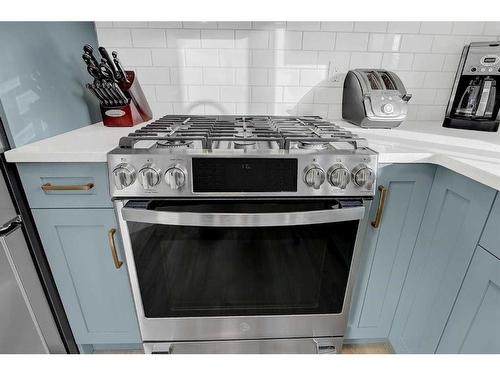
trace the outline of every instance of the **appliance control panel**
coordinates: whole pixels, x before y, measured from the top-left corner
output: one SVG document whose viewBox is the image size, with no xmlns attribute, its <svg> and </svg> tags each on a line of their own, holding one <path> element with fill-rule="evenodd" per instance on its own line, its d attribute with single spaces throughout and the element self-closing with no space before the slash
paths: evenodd
<svg viewBox="0 0 500 375">
<path fill-rule="evenodd" d="M 491 47 L 487 50 L 484 49 L 484 47 L 480 49 L 471 46 L 464 65 L 463 72 L 464 75 L 500 75 L 500 46 L 496 46 Z"/>
<path fill-rule="evenodd" d="M 140 154 L 124 155 L 108 154 L 111 193 L 113 197 L 157 196 L 162 197 L 229 196 L 374 196 L 376 186 L 377 154 L 370 152 L 356 154 L 349 150 L 344 153 L 322 153 L 275 155 L 244 154 L 240 155 L 215 155 L 207 153 L 195 155 L 172 154 L 168 156 L 164 154 Z"/>
</svg>

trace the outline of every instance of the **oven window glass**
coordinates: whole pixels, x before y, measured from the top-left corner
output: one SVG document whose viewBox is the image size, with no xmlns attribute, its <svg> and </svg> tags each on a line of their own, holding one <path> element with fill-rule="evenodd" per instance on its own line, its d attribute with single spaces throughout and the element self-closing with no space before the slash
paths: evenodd
<svg viewBox="0 0 500 375">
<path fill-rule="evenodd" d="M 341 313 L 358 225 L 357 221 L 282 227 L 206 227 L 178 226 L 128 222 L 135 263 L 144 311 L 147 318 L 178 317 L 320 314 Z M 215 208 L 208 205 L 199 205 L 200 211 L 219 212 L 224 205 Z M 262 205 L 254 205 L 255 210 L 262 209 Z"/>
</svg>

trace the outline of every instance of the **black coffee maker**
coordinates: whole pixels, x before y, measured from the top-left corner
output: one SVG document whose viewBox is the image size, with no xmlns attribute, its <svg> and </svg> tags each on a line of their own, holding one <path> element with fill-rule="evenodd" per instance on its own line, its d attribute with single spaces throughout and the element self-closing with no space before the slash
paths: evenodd
<svg viewBox="0 0 500 375">
<path fill-rule="evenodd" d="M 497 91 L 497 87 L 500 83 L 500 44 L 496 42 L 476 42 L 469 45 L 464 48 L 448 105 L 444 122 L 444 127 L 496 132 L 498 130 L 500 119 L 500 95 Z"/>
</svg>

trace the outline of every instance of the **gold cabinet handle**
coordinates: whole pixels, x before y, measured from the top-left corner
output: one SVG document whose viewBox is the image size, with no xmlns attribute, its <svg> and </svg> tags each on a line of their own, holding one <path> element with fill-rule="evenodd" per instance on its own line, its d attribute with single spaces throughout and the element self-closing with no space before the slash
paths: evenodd
<svg viewBox="0 0 500 375">
<path fill-rule="evenodd" d="M 372 227 L 377 229 L 380 225 L 381 220 L 385 205 L 387 190 L 383 185 L 377 186 L 380 193 L 380 195 L 379 202 L 375 218 L 375 220 L 371 222 Z"/>
<path fill-rule="evenodd" d="M 114 265 L 116 269 L 120 269 L 123 264 L 123 262 L 119 260 L 118 256 L 115 242 L 114 237 L 115 232 L 116 234 L 116 229 L 113 228 L 108 231 L 108 238 L 112 256 Z"/>
<path fill-rule="evenodd" d="M 89 183 L 81 185 L 53 185 L 49 183 L 46 183 L 41 186 L 41 190 L 48 191 L 60 191 L 67 190 L 76 191 L 74 190 L 86 191 L 91 189 L 95 186 L 94 183 Z"/>
</svg>

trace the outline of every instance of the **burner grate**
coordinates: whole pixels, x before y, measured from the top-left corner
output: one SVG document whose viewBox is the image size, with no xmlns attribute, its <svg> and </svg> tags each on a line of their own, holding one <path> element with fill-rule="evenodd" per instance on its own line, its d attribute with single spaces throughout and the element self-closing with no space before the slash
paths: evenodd
<svg viewBox="0 0 500 375">
<path fill-rule="evenodd" d="M 192 147 L 195 140 L 203 149 L 212 149 L 214 145 L 223 142 L 231 142 L 237 148 L 245 148 L 245 146 L 254 145 L 259 142 L 273 144 L 282 149 L 300 148 L 305 149 L 321 149 L 328 148 L 333 142 L 343 142 L 350 143 L 355 148 L 367 146 L 365 140 L 318 116 L 230 116 L 226 115 L 216 116 L 209 116 L 167 115 L 120 139 L 119 148 L 133 148 L 135 143 L 140 140 L 156 140 L 159 147 L 187 147 Z"/>
</svg>

